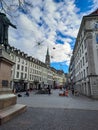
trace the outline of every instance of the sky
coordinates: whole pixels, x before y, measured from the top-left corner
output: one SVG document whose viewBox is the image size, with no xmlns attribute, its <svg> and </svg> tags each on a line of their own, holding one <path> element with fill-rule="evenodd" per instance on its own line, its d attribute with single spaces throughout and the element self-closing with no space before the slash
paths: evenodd
<svg viewBox="0 0 98 130">
<path fill-rule="evenodd" d="M 11 22 L 17 26 L 17 30 L 11 27 L 9 27 L 9 44 L 22 51 L 30 56 L 31 56 L 38 59 L 43 62 L 45 62 L 45 58 L 47 50 L 47 47 L 49 50 L 51 64 L 51 67 L 53 67 L 59 70 L 63 70 L 66 74 L 68 72 L 69 64 L 70 64 L 70 60 L 75 42 L 79 29 L 82 18 L 85 15 L 87 15 L 94 11 L 98 8 L 98 0 L 20 0 L 20 8 L 18 8 L 18 0 L 13 0 L 7 1 L 9 0 L 4 0 L 8 6 L 7 7 L 7 13 L 10 15 L 7 15 Z M 29 1 L 29 4 L 24 4 Z"/>
</svg>

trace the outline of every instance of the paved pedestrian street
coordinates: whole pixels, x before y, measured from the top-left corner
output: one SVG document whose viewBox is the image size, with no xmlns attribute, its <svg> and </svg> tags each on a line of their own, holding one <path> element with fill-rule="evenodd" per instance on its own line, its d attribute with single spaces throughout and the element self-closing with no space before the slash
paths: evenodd
<svg viewBox="0 0 98 130">
<path fill-rule="evenodd" d="M 0 126 L 0 130 L 98 130 L 98 102 L 97 100 L 93 100 L 83 96 L 74 96 L 70 94 L 69 97 L 60 97 L 59 94 L 59 90 L 52 90 L 52 94 L 50 95 L 46 94 L 35 94 L 35 92 L 30 92 L 30 96 L 28 97 L 24 96 L 24 93 L 22 93 L 22 97 L 18 97 L 17 100 L 18 103 L 25 104 L 27 105 L 27 111 L 18 116 L 11 120 Z"/>
</svg>

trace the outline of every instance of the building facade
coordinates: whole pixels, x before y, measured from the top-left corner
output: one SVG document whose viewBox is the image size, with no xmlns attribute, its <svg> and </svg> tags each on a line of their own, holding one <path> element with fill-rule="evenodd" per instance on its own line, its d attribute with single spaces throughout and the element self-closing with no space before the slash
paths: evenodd
<svg viewBox="0 0 98 130">
<path fill-rule="evenodd" d="M 74 48 L 73 52 L 73 56 L 71 58 L 70 67 L 69 65 L 70 78 L 70 82 L 71 86 L 78 90 L 80 93 L 93 98 L 98 98 L 98 9 L 89 15 L 83 17 L 78 34 Z"/>
<path fill-rule="evenodd" d="M 59 84 L 61 84 L 64 85 L 66 80 L 65 80 L 66 78 L 63 71 L 62 72 L 62 73 L 55 69 L 51 67 L 50 66 L 50 61 L 49 50 L 47 50 L 46 59 L 47 62 L 45 63 L 41 62 L 40 60 L 36 59 L 33 57 L 29 56 L 23 52 L 22 52 L 19 50 L 13 47 L 10 47 L 10 56 L 11 58 L 15 64 L 12 69 L 11 85 L 12 89 L 16 89 L 16 91 L 23 91 L 29 89 L 39 89 L 50 86 L 51 88 L 55 88 L 55 86 L 54 81 L 55 83 L 58 82 L 63 82 Z M 54 74 L 56 78 L 54 80 Z"/>
</svg>

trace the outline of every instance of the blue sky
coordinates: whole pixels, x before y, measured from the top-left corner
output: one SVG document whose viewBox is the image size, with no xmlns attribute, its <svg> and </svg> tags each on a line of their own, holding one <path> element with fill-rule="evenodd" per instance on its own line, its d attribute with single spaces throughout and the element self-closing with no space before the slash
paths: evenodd
<svg viewBox="0 0 98 130">
<path fill-rule="evenodd" d="M 81 16 L 81 20 L 83 15 L 81 14 L 85 14 L 85 16 L 87 11 L 87 15 L 89 11 L 90 13 L 90 10 L 93 10 L 92 6 L 93 8 L 95 3 L 93 2 L 95 1 L 89 0 L 75 0 L 74 3 L 76 7 L 77 8 L 78 8 L 77 14 L 80 14 Z M 68 72 L 69 65 L 62 63 L 64 62 L 61 63 L 55 62 L 50 64 L 52 65 L 50 66 L 54 66 L 58 69 L 61 69 L 65 71 L 63 72 Z M 71 37 L 69 36 L 65 36 L 60 32 L 59 31 L 57 37 L 59 34 L 59 36 L 67 38 L 68 37 L 70 37 L 72 40 L 72 42 L 70 42 L 71 48 L 73 49 L 75 42 L 76 38 Z M 58 43 L 59 41 L 59 44 L 64 44 L 61 40 L 57 40 Z M 58 3 L 62 1 L 64 0 L 54 0 L 57 1 Z"/>
<path fill-rule="evenodd" d="M 20 0 L 20 4 L 21 4 L 20 8 L 18 8 L 18 0 L 12 0 L 9 2 L 8 0 L 4 0 L 10 7 L 7 11 L 10 15 L 7 16 L 10 18 L 11 22 L 17 26 L 17 30 L 14 29 L 10 27 L 9 30 L 9 44 L 26 53 L 30 56 L 32 56 L 42 61 L 43 62 L 45 62 L 45 58 L 47 50 L 48 47 L 51 60 L 51 66 L 57 69 L 62 69 L 65 73 L 68 72 L 68 68 L 69 66 L 70 60 L 75 42 L 80 25 L 83 16 L 89 14 L 95 10 L 96 10 L 98 4 L 97 0 Z M 29 2 L 31 6 L 26 6 L 24 3 Z M 40 43 L 40 44 L 37 43 L 41 42 Z"/>
</svg>

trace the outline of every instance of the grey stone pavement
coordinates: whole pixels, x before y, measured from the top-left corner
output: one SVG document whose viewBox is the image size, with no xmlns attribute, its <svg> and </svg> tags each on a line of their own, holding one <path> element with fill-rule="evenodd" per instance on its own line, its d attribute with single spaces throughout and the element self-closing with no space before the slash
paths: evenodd
<svg viewBox="0 0 98 130">
<path fill-rule="evenodd" d="M 22 93 L 22 97 L 20 98 L 18 98 L 18 103 L 26 104 L 27 106 L 37 108 L 63 108 L 70 109 L 68 108 L 72 109 L 75 108 L 73 109 L 78 109 L 93 110 L 98 110 L 98 100 L 94 100 L 86 97 L 84 96 L 73 96 L 70 92 L 69 97 L 60 97 L 59 94 L 59 90 L 52 90 L 52 94 L 51 95 L 45 94 L 35 94 L 35 92 L 31 92 L 30 95 L 30 97 L 29 98 L 25 96 L 24 97 L 24 93 Z"/>
<path fill-rule="evenodd" d="M 83 96 L 74 96 L 70 94 L 69 93 L 69 97 L 60 97 L 59 95 L 59 91 L 57 90 L 52 90 L 52 94 L 51 95 L 37 94 L 33 93 L 35 92 L 31 92 L 29 97 L 24 96 L 24 93 L 22 93 L 22 97 L 18 97 L 17 99 L 17 103 L 26 104 L 27 106 L 27 111 L 17 116 L 11 120 L 0 126 L 0 130 L 98 130 L 98 102 L 97 100 L 93 100 Z"/>
</svg>

